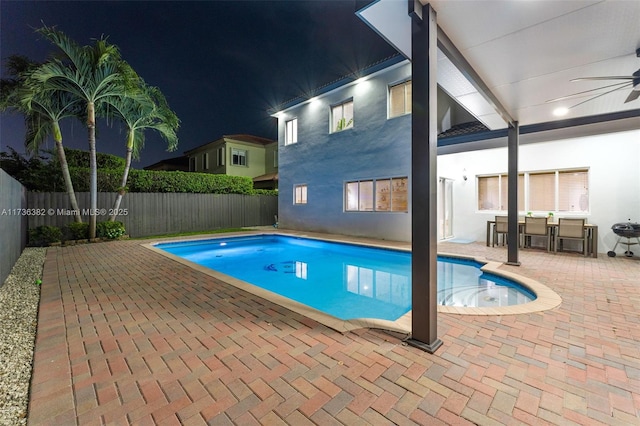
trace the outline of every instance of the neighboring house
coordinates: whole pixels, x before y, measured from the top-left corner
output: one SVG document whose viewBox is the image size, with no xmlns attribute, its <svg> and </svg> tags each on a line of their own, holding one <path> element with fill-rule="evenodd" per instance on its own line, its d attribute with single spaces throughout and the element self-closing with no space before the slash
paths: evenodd
<svg viewBox="0 0 640 426">
<path fill-rule="evenodd" d="M 160 161 L 148 166 L 144 167 L 144 170 L 159 171 L 189 171 L 189 160 L 187 156 L 183 154 L 183 156 L 160 160 Z"/>
<path fill-rule="evenodd" d="M 254 179 L 254 188 L 269 189 L 278 189 L 278 147 L 276 141 L 269 139 L 251 135 L 240 134 L 236 135 L 225 135 L 218 139 L 185 152 L 189 162 L 188 171 L 217 174 L 224 174 L 232 176 L 246 176 Z"/>
<path fill-rule="evenodd" d="M 394 58 L 365 73 L 365 78 L 344 80 L 311 99 L 293 101 L 277 114 L 280 170 L 279 225 L 283 228 L 362 236 L 403 241 L 411 241 L 411 87 L 410 62 Z M 599 252 L 610 250 L 618 239 L 609 229 L 616 222 L 640 221 L 640 172 L 638 167 L 625 167 L 625 158 L 640 159 L 640 130 L 623 126 L 613 133 L 610 126 L 596 121 L 571 127 L 551 126 L 546 130 L 521 128 L 520 149 L 519 209 L 522 216 L 529 211 L 541 216 L 553 211 L 555 217 L 583 217 L 600 227 Z M 506 213 L 507 133 L 491 132 L 447 95 L 438 90 L 438 237 L 485 241 L 486 221 Z M 473 144 L 464 141 L 472 133 Z"/>
</svg>

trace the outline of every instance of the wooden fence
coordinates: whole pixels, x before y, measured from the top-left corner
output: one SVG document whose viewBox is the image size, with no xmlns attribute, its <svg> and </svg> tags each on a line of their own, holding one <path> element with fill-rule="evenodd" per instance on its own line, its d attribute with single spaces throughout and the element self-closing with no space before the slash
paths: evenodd
<svg viewBox="0 0 640 426">
<path fill-rule="evenodd" d="M 13 266 L 21 254 L 26 244 L 27 238 L 27 214 L 26 191 L 23 186 L 4 171 L 0 169 L 0 287 L 2 287 Z"/>
<path fill-rule="evenodd" d="M 127 233 L 132 237 L 137 237 L 228 228 L 273 225 L 277 211 L 277 196 L 261 195 L 215 194 L 153 193 L 129 193 L 124 196 L 120 207 L 121 213 L 116 220 L 123 222 Z M 29 216 L 29 229 L 41 225 L 51 225 L 62 227 L 73 222 L 67 193 L 49 193 L 27 192 L 27 206 L 39 214 Z M 108 220 L 110 211 L 116 196 L 116 193 L 98 193 L 98 222 Z M 88 221 L 90 201 L 88 192 L 75 193 L 84 221 Z"/>
</svg>

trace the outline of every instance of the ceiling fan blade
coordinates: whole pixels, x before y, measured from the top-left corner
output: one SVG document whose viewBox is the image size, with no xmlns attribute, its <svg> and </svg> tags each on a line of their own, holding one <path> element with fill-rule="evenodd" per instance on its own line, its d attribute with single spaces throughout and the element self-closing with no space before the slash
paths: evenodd
<svg viewBox="0 0 640 426">
<path fill-rule="evenodd" d="M 585 77 L 572 79 L 569 81 L 574 82 L 580 81 L 599 80 L 621 80 L 619 79 L 628 80 L 632 80 L 637 77 L 631 76 L 601 76 L 599 77 Z"/>
<path fill-rule="evenodd" d="M 626 99 L 624 103 L 627 103 L 637 99 L 640 97 L 640 91 L 638 90 L 632 90 L 628 97 Z"/>
<path fill-rule="evenodd" d="M 615 88 L 611 90 L 595 96 L 588 99 L 572 106 L 568 108 L 571 109 L 578 106 L 590 101 L 598 98 L 605 95 L 621 89 L 628 86 L 630 87 L 632 86 L 632 82 L 630 82 L 625 85 L 618 87 Z"/>
<path fill-rule="evenodd" d="M 613 87 L 620 87 L 625 86 L 629 84 L 628 82 L 623 82 L 621 83 L 617 83 L 597 88 L 579 92 L 573 94 L 560 97 L 545 101 L 545 103 L 549 103 L 576 97 L 584 96 L 589 93 Z"/>
</svg>

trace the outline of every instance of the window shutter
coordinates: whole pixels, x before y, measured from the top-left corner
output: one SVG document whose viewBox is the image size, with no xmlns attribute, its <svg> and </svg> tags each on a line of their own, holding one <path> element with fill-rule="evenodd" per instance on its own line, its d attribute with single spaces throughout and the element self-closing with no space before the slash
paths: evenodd
<svg viewBox="0 0 640 426">
<path fill-rule="evenodd" d="M 558 181 L 558 203 L 559 201 L 558 210 L 568 212 L 581 212 L 588 211 L 589 207 L 588 188 L 588 173 L 585 169 L 579 171 L 563 171 L 559 172 Z"/>
<path fill-rule="evenodd" d="M 491 176 L 487 177 L 478 177 L 478 210 L 500 210 L 499 199 L 499 176 Z"/>
<path fill-rule="evenodd" d="M 555 211 L 555 173 L 551 173 L 533 173 L 529 175 L 529 210 L 546 211 Z"/>
</svg>

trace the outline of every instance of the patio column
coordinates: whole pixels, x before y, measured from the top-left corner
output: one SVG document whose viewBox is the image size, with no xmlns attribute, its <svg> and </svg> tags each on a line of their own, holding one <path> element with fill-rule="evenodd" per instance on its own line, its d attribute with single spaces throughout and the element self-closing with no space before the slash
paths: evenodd
<svg viewBox="0 0 640 426">
<path fill-rule="evenodd" d="M 518 204 L 518 162 L 519 140 L 519 125 L 517 121 L 509 122 L 508 133 L 508 241 L 507 264 L 519 266 L 518 253 L 519 247 Z"/>
<path fill-rule="evenodd" d="M 412 23 L 412 122 L 412 139 L 411 143 L 412 167 L 411 195 L 412 233 L 412 335 L 407 343 L 433 354 L 442 344 L 437 336 L 437 169 L 437 83 L 436 79 L 437 43 L 437 31 L 436 14 L 430 5 L 422 6 L 418 0 L 409 0 L 409 13 Z"/>
</svg>

